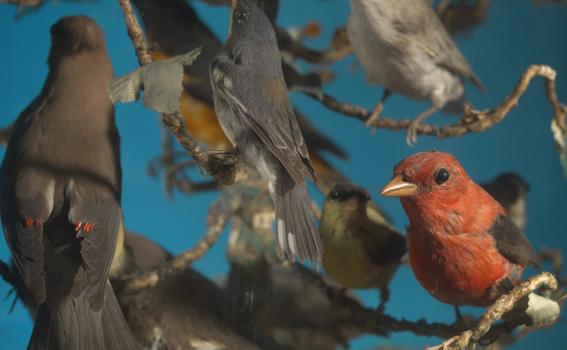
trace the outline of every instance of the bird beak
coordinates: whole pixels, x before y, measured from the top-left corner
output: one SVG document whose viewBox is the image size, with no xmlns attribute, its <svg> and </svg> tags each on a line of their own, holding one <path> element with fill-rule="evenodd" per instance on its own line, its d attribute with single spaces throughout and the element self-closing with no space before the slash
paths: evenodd
<svg viewBox="0 0 567 350">
<path fill-rule="evenodd" d="M 383 188 L 380 194 L 383 196 L 392 197 L 401 197 L 412 196 L 417 193 L 417 187 L 415 184 L 403 181 L 402 179 L 402 175 L 397 175 Z"/>
<path fill-rule="evenodd" d="M 238 3 L 238 0 L 231 0 L 231 4 L 233 9 L 237 7 Z"/>
</svg>

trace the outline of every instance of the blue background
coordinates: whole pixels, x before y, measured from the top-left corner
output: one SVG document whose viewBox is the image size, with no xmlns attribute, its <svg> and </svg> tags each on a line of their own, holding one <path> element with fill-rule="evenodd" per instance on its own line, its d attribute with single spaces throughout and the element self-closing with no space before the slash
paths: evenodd
<svg viewBox="0 0 567 350">
<path fill-rule="evenodd" d="M 528 221 L 526 232 L 535 247 L 548 246 L 567 252 L 566 226 L 567 222 L 567 183 L 553 145 L 549 127 L 552 113 L 541 80 L 536 79 L 514 111 L 501 123 L 486 132 L 447 140 L 419 137 L 417 147 L 411 148 L 404 143 L 405 133 L 379 130 L 373 137 L 361 123 L 330 112 L 304 96 L 293 94 L 292 98 L 313 122 L 348 151 L 351 158 L 350 162 L 334 161 L 337 167 L 374 194 L 390 178 L 392 165 L 413 152 L 435 148 L 455 154 L 475 180 L 485 181 L 504 171 L 518 171 L 531 185 L 528 201 Z M 468 86 L 470 100 L 478 109 L 494 107 L 509 94 L 523 71 L 532 63 L 549 64 L 558 71 L 557 85 L 559 99 L 567 103 L 567 6 L 536 6 L 527 0 L 493 2 L 485 23 L 465 36 L 457 38 L 457 43 L 487 88 L 483 94 Z M 16 7 L 0 4 L 0 82 L 0 125 L 8 125 L 40 90 L 47 73 L 46 61 L 49 47 L 49 28 L 61 15 L 88 14 L 102 26 L 116 74 L 122 75 L 137 67 L 137 60 L 126 32 L 117 0 L 77 5 L 65 2 L 50 2 L 38 11 L 15 21 Z M 170 201 L 164 192 L 162 182 L 149 177 L 146 172 L 147 163 L 160 152 L 161 133 L 156 115 L 139 104 L 130 104 L 117 107 L 117 120 L 122 138 L 122 165 L 124 173 L 123 206 L 127 228 L 145 234 L 174 252 L 179 252 L 193 245 L 202 235 L 208 204 L 219 194 L 175 195 Z M 387 313 L 412 320 L 426 317 L 428 321 L 453 322 L 453 308 L 436 301 L 421 288 L 408 268 L 404 267 L 397 274 L 391 287 L 393 296 L 387 307 Z M 323 36 L 307 43 L 315 47 L 325 48 L 334 29 L 345 22 L 349 12 L 348 1 L 283 1 L 278 21 L 283 26 L 302 25 L 311 20 L 319 20 L 323 29 Z M 337 98 L 371 108 L 381 95 L 381 88 L 367 84 L 355 58 L 351 57 L 332 66 L 338 77 L 325 89 Z M 27 343 L 32 324 L 21 304 L 8 316 L 10 301 L 0 302 L 0 349 L 23 349 Z M 520 349 L 543 347 L 550 349 L 564 349 L 566 326 L 562 322 L 553 328 L 533 333 L 513 348 Z M 352 349 L 370 349 L 379 344 L 395 344 L 410 348 L 436 344 L 438 340 L 419 337 L 406 333 L 398 333 L 387 339 L 363 337 L 353 341 Z M 221 277 L 229 270 L 223 253 L 226 236 L 195 266 L 210 277 Z M 199 14 L 221 39 L 226 36 L 228 25 L 228 8 L 211 7 L 200 2 L 193 2 Z M 396 117 L 411 117 L 424 110 L 427 104 L 413 102 L 395 95 L 386 105 L 384 115 Z M 408 221 L 397 199 L 375 198 L 403 232 Z M 377 291 L 360 293 L 369 305 L 377 305 Z M 0 258 L 7 262 L 10 255 L 4 243 L 0 243 Z M 9 285 L 0 281 L 0 297 L 9 292 Z M 437 122 L 452 122 L 449 117 L 441 116 L 432 119 Z M 481 309 L 465 308 L 467 312 L 479 313 Z"/>
</svg>

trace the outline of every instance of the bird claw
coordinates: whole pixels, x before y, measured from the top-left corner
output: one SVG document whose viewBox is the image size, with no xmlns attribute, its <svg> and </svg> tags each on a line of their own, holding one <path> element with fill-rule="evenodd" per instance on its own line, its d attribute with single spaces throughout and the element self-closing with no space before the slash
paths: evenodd
<svg viewBox="0 0 567 350">
<path fill-rule="evenodd" d="M 419 121 L 415 120 L 410 123 L 410 124 L 407 129 L 406 138 L 406 143 L 410 146 L 414 146 L 417 140 L 417 127 L 420 123 Z"/>
<path fill-rule="evenodd" d="M 375 107 L 373 111 L 370 116 L 365 123 L 366 127 L 372 127 L 371 134 L 375 134 L 377 128 L 372 125 L 380 118 L 381 113 L 383 109 L 383 103 L 381 100 Z"/>
</svg>

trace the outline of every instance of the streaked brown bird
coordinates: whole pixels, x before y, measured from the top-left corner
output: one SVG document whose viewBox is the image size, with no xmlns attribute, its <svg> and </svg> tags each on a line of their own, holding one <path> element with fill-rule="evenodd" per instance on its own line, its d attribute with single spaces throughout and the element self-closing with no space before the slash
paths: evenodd
<svg viewBox="0 0 567 350">
<path fill-rule="evenodd" d="M 412 99 L 430 101 L 432 105 L 429 109 L 417 116 L 408 129 L 407 143 L 415 143 L 416 138 L 415 127 L 421 122 L 440 109 L 452 113 L 462 113 L 465 100 L 463 80 L 468 80 L 480 88 L 483 86 L 472 70 L 469 64 L 454 43 L 437 16 L 426 1 L 404 0 L 350 0 L 351 10 L 347 26 L 348 37 L 357 56 L 365 70 L 368 81 L 382 85 L 385 89 L 381 101 L 377 104 L 369 122 L 378 117 L 381 112 L 383 103 L 391 92 L 398 93 Z"/>
<path fill-rule="evenodd" d="M 119 148 L 119 138 L 114 119 L 114 109 L 107 92 L 113 73 L 102 31 L 94 21 L 84 16 L 63 17 L 51 29 L 52 44 L 48 59 L 49 73 L 40 94 L 18 117 L 1 169 L 1 215 L 6 239 L 14 262 L 35 302 L 40 304 L 28 349 L 134 349 L 138 347 L 123 316 L 107 277 L 117 244 L 122 244 L 121 175 Z"/>
</svg>

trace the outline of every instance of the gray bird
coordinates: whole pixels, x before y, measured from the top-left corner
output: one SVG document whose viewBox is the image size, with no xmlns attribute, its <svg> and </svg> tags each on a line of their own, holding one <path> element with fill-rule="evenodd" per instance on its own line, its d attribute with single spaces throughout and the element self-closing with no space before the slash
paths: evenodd
<svg viewBox="0 0 567 350">
<path fill-rule="evenodd" d="M 381 100 L 376 106 L 368 123 L 377 118 L 381 112 L 383 104 L 392 91 L 416 100 L 429 100 L 433 106 L 417 116 L 408 129 L 407 143 L 415 143 L 416 137 L 415 126 L 440 109 L 450 113 L 462 113 L 465 100 L 463 79 L 468 79 L 480 89 L 483 88 L 480 80 L 476 77 L 468 63 L 456 46 L 437 16 L 425 0 L 350 0 L 351 10 L 347 26 L 348 37 L 358 58 L 365 70 L 368 81 L 384 86 L 384 93 Z"/>
<path fill-rule="evenodd" d="M 114 110 L 107 89 L 114 75 L 102 32 L 95 22 L 84 16 L 64 17 L 51 27 L 52 44 L 48 59 L 49 73 L 40 94 L 18 117 L 0 171 L 1 217 L 6 240 L 14 262 L 26 286 L 36 303 L 40 304 L 28 349 L 94 350 L 99 349 L 134 349 L 138 347 L 123 316 L 111 286 L 107 279 L 117 243 L 122 244 L 121 187 L 121 175 L 119 151 L 119 136 L 115 125 Z"/>
<path fill-rule="evenodd" d="M 320 261 L 322 254 L 322 247 L 319 235 L 312 218 L 310 203 L 305 184 L 305 178 L 315 181 L 315 176 L 304 140 L 289 100 L 281 66 L 281 59 L 273 27 L 263 12 L 249 0 L 233 0 L 229 38 L 221 51 L 211 63 L 210 71 L 214 97 L 215 110 L 220 124 L 228 138 L 241 155 L 244 162 L 257 171 L 268 184 L 269 191 L 275 206 L 276 218 L 276 234 L 279 257 L 293 261 L 296 257 Z"/>
</svg>

